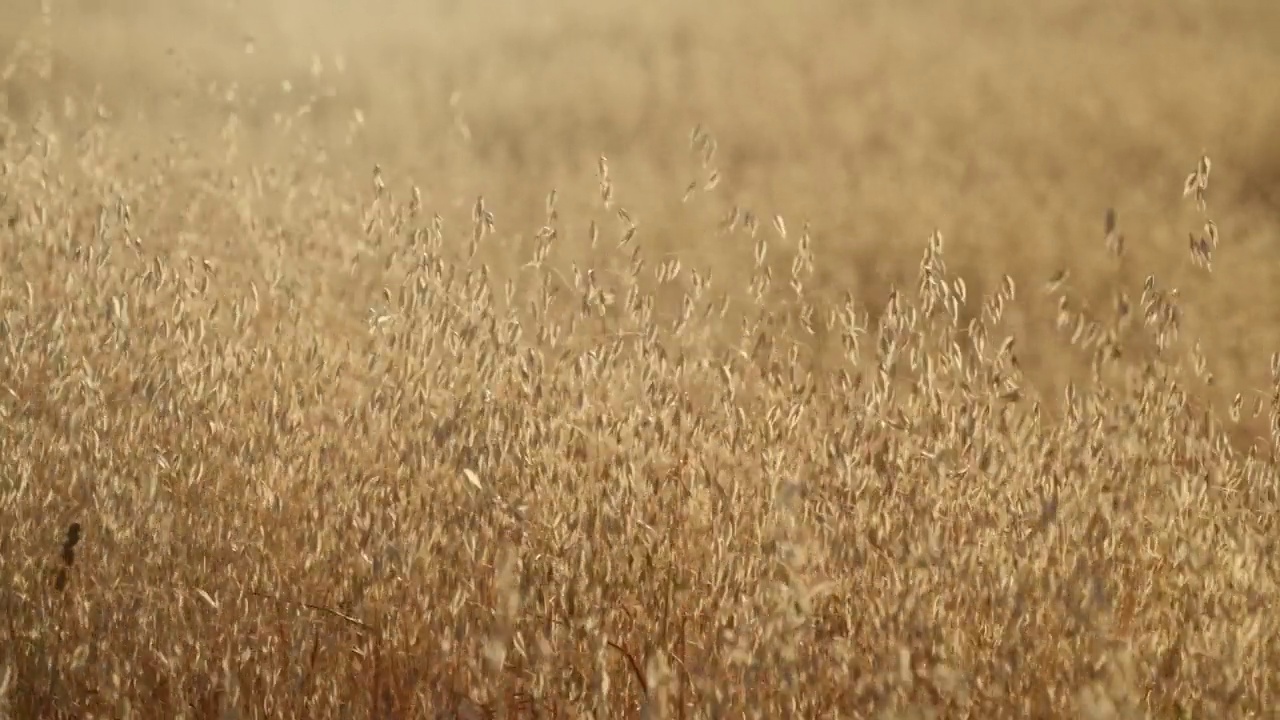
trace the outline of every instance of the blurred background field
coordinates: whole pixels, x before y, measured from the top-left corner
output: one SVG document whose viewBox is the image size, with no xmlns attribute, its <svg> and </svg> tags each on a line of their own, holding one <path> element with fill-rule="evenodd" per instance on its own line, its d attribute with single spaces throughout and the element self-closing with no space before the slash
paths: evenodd
<svg viewBox="0 0 1280 720">
<path fill-rule="evenodd" d="M 1280 264 L 1271 260 L 1280 237 L 1280 6 L 1261 0 L 1141 0 L 1117 6 L 1083 0 L 942 2 L 913 1 L 557 2 L 189 2 L 54 2 L 47 32 L 36 2 L 8 2 L 0 48 L 9 54 L 20 40 L 51 40 L 52 84 L 21 73 L 4 84 L 11 116 L 25 121 L 44 99 L 60 106 L 62 91 L 98 92 L 142 149 L 178 130 L 196 147 L 219 148 L 233 83 L 244 157 L 269 158 L 299 144 L 280 128 L 279 115 L 324 141 L 330 167 L 359 176 L 377 162 L 393 182 L 418 184 L 429 209 L 466 220 L 475 197 L 482 194 L 499 219 L 500 237 L 527 248 L 543 217 L 545 196 L 556 187 L 569 217 L 595 200 L 596 159 L 607 155 L 621 203 L 641 222 L 644 248 L 655 256 L 678 249 L 687 263 L 714 260 L 725 287 L 738 287 L 733 269 L 750 267 L 751 246 L 711 232 L 734 207 L 812 228 L 821 282 L 876 308 L 892 283 L 910 284 L 926 237 L 936 228 L 946 236 L 950 265 L 980 293 L 1006 272 L 1030 290 L 1065 268 L 1074 299 L 1104 312 L 1120 287 L 1136 294 L 1147 274 L 1183 291 L 1191 333 L 1202 340 L 1220 384 L 1235 393 L 1258 387 L 1278 338 Z M 1181 182 L 1203 152 L 1216 162 L 1211 208 L 1224 241 L 1211 278 L 1191 265 L 1187 237 L 1202 221 L 1181 195 Z M 1074 372 L 1040 323 L 1015 317 L 1025 368 L 1053 386 Z M 686 186 L 707 178 L 687 140 L 694 126 L 706 127 L 718 143 L 719 187 L 682 206 Z M 1130 259 L 1118 279 L 1103 245 L 1105 209 L 1116 209 Z M 318 256 L 296 258 L 312 273 L 339 272 Z M 583 242 L 583 227 L 560 245 Z"/>
</svg>

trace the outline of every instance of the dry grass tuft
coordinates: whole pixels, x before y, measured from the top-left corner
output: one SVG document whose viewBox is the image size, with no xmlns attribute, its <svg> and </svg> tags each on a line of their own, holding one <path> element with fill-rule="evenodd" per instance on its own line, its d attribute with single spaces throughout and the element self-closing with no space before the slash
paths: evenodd
<svg viewBox="0 0 1280 720">
<path fill-rule="evenodd" d="M 336 2 L 324 18 L 281 0 L 234 12 L 136 1 L 107 18 L 86 2 L 44 3 L 0 37 L 0 554 L 0 717 L 643 717 L 973 717 L 1206 718 L 1260 716 L 1277 702 L 1280 383 L 1273 249 L 1280 227 L 1248 144 L 1279 101 L 1276 12 L 1250 2 L 1137 1 L 1111 11 L 1073 0 L 1042 6 L 993 0 L 964 5 L 805 0 L 786 12 L 758 0 L 703 6 L 664 0 L 619 10 L 577 0 L 545 12 L 499 3 L 387 3 L 383 20 Z M 156 37 L 191 40 L 167 55 Z"/>
</svg>

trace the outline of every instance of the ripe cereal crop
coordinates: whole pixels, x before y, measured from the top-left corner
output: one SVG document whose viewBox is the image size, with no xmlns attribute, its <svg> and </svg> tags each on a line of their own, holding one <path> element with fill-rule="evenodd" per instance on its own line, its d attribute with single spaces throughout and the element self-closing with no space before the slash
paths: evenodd
<svg viewBox="0 0 1280 720">
<path fill-rule="evenodd" d="M 260 2 L 5 0 L 0 31 L 0 718 L 1226 718 L 1266 716 L 1280 701 L 1280 261 L 1280 4 L 1247 0 L 1042 1 L 737 0 Z"/>
</svg>

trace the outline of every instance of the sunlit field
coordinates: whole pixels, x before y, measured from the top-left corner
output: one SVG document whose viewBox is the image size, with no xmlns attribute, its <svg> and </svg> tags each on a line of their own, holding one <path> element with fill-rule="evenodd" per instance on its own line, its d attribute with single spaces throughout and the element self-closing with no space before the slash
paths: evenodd
<svg viewBox="0 0 1280 720">
<path fill-rule="evenodd" d="M 1265 716 L 1280 702 L 1280 472 L 1280 4 L 1259 0 L 1045 0 L 443 1 L 0 0 L 0 718 L 1224 718 Z"/>
</svg>

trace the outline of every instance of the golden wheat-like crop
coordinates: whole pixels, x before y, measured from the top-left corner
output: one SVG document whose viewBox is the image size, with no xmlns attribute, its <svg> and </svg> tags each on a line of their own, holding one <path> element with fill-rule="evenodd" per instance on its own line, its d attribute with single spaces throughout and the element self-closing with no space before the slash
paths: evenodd
<svg viewBox="0 0 1280 720">
<path fill-rule="evenodd" d="M 493 7 L 438 9 L 439 29 L 407 4 L 387 1 L 404 34 L 455 41 L 451 55 L 380 26 L 381 55 L 293 57 L 302 34 L 327 43 L 320 20 L 244 44 L 236 57 L 155 3 L 125 3 L 134 21 L 46 1 L 27 25 L 14 22 L 0 79 L 0 717 L 686 718 L 953 717 L 1214 718 L 1264 716 L 1278 701 L 1280 369 L 1266 241 L 1277 237 L 1275 177 L 1206 109 L 1165 115 L 1158 86 L 1147 105 L 1110 87 L 1057 106 L 1061 137 L 1030 145 L 1037 109 L 992 129 L 981 104 L 1052 99 L 1018 68 L 1033 57 L 1069 91 L 1098 59 L 1069 66 L 1076 25 L 1095 42 L 1137 27 L 1152 34 L 1114 73 L 1152 83 L 1145 59 L 1195 25 L 1196 2 L 1138 2 L 1094 25 L 1086 2 L 1029 7 L 995 0 L 937 12 L 975 34 L 957 41 L 916 8 L 810 0 L 785 13 L 762 0 L 705 10 L 666 0 L 621 12 L 574 0 L 549 16 L 511 7 L 476 31 Z M 126 80 L 147 46 L 127 31 L 143 19 L 191 39 L 164 70 Z M 1224 67 L 1280 69 L 1274 48 L 1242 30 Z M 440 63 L 417 91 L 382 76 L 415 59 Z M 897 65 L 918 69 L 940 96 L 875 79 Z M 716 79 L 747 77 L 725 63 L 755 66 L 771 100 Z M 1280 17 L 1223 0 L 1243 29 Z M 372 34 L 371 20 L 335 7 L 335 23 Z M 1231 82 L 1187 62 L 1189 85 Z M 579 88 L 530 91 L 542 71 Z M 867 46 L 843 46 L 828 29 L 867 33 Z M 746 31 L 763 21 L 777 32 L 757 48 Z M 231 20 L 192 5 L 206 27 Z M 1041 44 L 1010 40 L 1029 28 L 1044 33 Z"/>
</svg>

